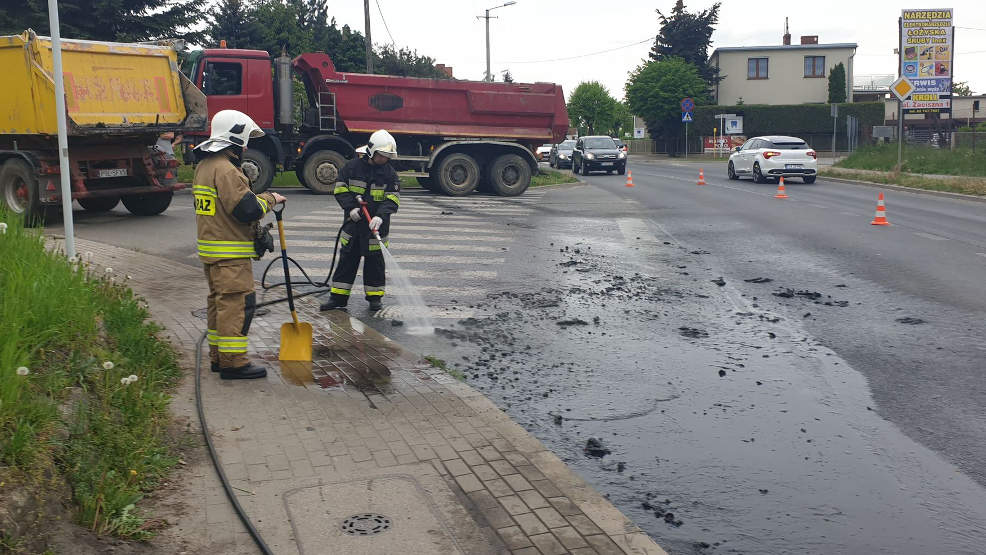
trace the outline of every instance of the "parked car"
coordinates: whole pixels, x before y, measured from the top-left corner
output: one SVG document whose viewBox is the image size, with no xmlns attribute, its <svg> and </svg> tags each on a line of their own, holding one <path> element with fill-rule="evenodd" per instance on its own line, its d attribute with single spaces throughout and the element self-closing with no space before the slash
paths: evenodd
<svg viewBox="0 0 986 555">
<path fill-rule="evenodd" d="M 539 161 L 544 161 L 548 156 L 552 149 L 552 145 L 548 144 L 540 145 L 536 150 L 536 156 Z"/>
<path fill-rule="evenodd" d="M 553 146 L 549 155 L 549 166 L 555 168 L 568 168 L 572 166 L 571 156 L 577 140 L 571 140 L 566 140 Z"/>
<path fill-rule="evenodd" d="M 815 182 L 817 174 L 817 153 L 803 139 L 787 136 L 752 137 L 730 155 L 727 170 L 728 179 L 737 179 L 741 176 L 752 176 L 754 182 L 761 183 L 781 178 L 800 177 L 804 183 L 810 184 Z"/>
<path fill-rule="evenodd" d="M 572 153 L 573 172 L 587 175 L 592 171 L 605 171 L 610 174 L 615 170 L 621 175 L 625 174 L 626 168 L 626 154 L 619 149 L 615 141 L 610 136 L 585 136 L 578 139 Z"/>
</svg>

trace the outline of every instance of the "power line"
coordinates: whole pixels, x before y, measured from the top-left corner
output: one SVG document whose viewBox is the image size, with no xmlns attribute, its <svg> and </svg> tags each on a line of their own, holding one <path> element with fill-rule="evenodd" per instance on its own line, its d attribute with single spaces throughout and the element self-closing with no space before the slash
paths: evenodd
<svg viewBox="0 0 986 555">
<path fill-rule="evenodd" d="M 571 60 L 610 52 L 627 48 L 655 40 L 653 36 L 648 38 L 629 44 L 604 50 L 567 57 L 541 60 L 511 61 L 500 61 L 497 63 L 506 64 L 518 64 L 541 63 Z"/>
<path fill-rule="evenodd" d="M 968 27 L 956 26 L 957 29 L 973 30 L 978 31 L 986 31 L 986 28 L 980 28 Z"/>
<path fill-rule="evenodd" d="M 396 46 L 396 42 L 393 37 L 390 30 L 382 11 L 379 0 L 375 0 L 378 8 L 379 13 L 384 25 L 392 44 Z"/>
</svg>

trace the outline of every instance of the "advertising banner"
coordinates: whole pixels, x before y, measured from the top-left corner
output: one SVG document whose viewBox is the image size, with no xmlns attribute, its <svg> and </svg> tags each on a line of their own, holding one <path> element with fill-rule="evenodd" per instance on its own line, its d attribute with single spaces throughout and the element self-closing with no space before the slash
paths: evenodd
<svg viewBox="0 0 986 555">
<path fill-rule="evenodd" d="M 954 51 L 953 46 L 954 31 L 953 22 L 953 9 L 910 9 L 902 10 L 900 25 L 900 74 L 908 78 L 915 88 L 911 98 L 904 102 L 904 113 L 950 113 L 951 109 L 950 103 L 953 72 Z"/>
</svg>

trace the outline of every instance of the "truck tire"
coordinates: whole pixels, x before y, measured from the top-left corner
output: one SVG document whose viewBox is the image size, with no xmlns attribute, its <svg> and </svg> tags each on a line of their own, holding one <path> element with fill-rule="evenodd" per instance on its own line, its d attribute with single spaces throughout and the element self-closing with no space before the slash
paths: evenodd
<svg viewBox="0 0 986 555">
<path fill-rule="evenodd" d="M 314 194 L 333 194 L 340 171 L 346 163 L 345 157 L 337 152 L 329 150 L 322 150 L 314 153 L 306 158 L 303 169 L 304 183 Z"/>
<path fill-rule="evenodd" d="M 438 183 L 442 191 L 449 196 L 464 196 L 470 194 L 477 188 L 480 178 L 480 167 L 474 158 L 464 153 L 452 153 L 442 159 L 438 166 Z"/>
<path fill-rule="evenodd" d="M 173 191 L 167 191 L 158 193 L 147 193 L 128 195 L 122 196 L 122 201 L 125 207 L 133 214 L 139 216 L 152 216 L 160 214 L 169 207 L 173 197 Z"/>
<path fill-rule="evenodd" d="M 417 183 L 423 188 L 430 191 L 435 191 L 436 186 L 434 178 L 430 176 L 428 177 L 420 177 L 416 177 Z"/>
<path fill-rule="evenodd" d="M 117 206 L 120 201 L 120 197 L 89 197 L 87 198 L 81 198 L 77 199 L 80 205 L 86 210 L 92 212 L 106 212 L 111 210 Z"/>
<path fill-rule="evenodd" d="M 489 182 L 494 192 L 501 196 L 518 196 L 525 192 L 531 181 L 531 169 L 527 162 L 520 156 L 516 154 L 503 154 L 495 159 L 489 166 L 488 177 Z"/>
<path fill-rule="evenodd" d="M 20 158 L 13 158 L 6 161 L 0 169 L 0 203 L 10 212 L 23 218 L 23 223 L 27 228 L 43 224 L 45 217 L 45 208 L 40 202 L 37 178 L 30 164 Z"/>
<path fill-rule="evenodd" d="M 250 187 L 253 192 L 258 194 L 267 190 L 270 186 L 273 180 L 274 174 L 274 167 L 269 157 L 260 150 L 246 149 L 243 153 L 240 165 L 241 169 L 250 181 Z"/>
</svg>

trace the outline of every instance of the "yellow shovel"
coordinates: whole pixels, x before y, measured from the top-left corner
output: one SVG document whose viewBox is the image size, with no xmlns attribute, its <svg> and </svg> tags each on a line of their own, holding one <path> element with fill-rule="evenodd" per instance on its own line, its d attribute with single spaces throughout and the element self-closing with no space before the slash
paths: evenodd
<svg viewBox="0 0 986 555">
<path fill-rule="evenodd" d="M 282 203 L 281 208 L 275 207 L 274 211 L 278 228 L 284 276 L 288 302 L 293 321 L 282 324 L 279 360 L 284 361 L 312 361 L 313 332 L 312 324 L 304 322 L 299 322 L 295 307 L 288 261 L 282 215 L 284 208 Z"/>
</svg>

